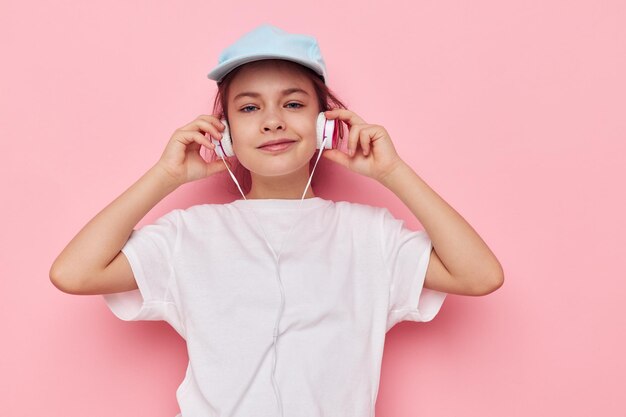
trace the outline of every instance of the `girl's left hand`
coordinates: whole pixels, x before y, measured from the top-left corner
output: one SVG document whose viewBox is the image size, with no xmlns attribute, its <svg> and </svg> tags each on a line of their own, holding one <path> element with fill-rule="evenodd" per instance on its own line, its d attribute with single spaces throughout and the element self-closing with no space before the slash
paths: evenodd
<svg viewBox="0 0 626 417">
<path fill-rule="evenodd" d="M 349 126 L 348 145 L 348 155 L 339 149 L 327 149 L 323 150 L 323 156 L 355 172 L 380 181 L 386 175 L 403 162 L 397 153 L 389 135 L 385 128 L 379 125 L 368 124 L 354 112 L 346 109 L 335 109 L 324 112 L 327 119 L 337 119 L 335 129 L 339 128 L 337 125 L 341 120 Z"/>
</svg>

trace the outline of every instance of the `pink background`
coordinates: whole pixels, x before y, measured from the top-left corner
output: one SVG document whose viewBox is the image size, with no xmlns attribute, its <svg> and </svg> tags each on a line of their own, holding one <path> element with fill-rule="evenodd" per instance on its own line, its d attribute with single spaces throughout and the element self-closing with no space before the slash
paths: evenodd
<svg viewBox="0 0 626 417">
<path fill-rule="evenodd" d="M 621 307 L 626 292 L 624 167 L 626 150 L 626 6 L 620 1 L 555 1 L 391 2 L 322 1 L 308 2 L 4 1 L 0 10 L 1 73 L 0 122 L 3 161 L 0 167 L 2 184 L 0 274 L 1 294 L 0 398 L 3 414 L 14 416 L 138 416 L 173 417 L 178 411 L 174 392 L 183 378 L 187 359 L 184 341 L 164 322 L 124 323 L 111 314 L 100 296 L 71 296 L 58 291 L 47 278 L 50 264 L 80 228 L 156 163 L 172 131 L 211 109 L 216 84 L 206 78 L 221 50 L 245 32 L 264 22 L 317 37 L 329 68 L 329 83 L 349 107 L 368 122 L 386 126 L 400 154 L 430 186 L 470 222 L 496 254 L 504 267 L 506 280 L 502 289 L 484 298 L 449 295 L 439 315 L 431 323 L 401 323 L 388 332 L 376 413 L 381 417 L 450 416 L 625 416 L 625 314 Z M 397 197 L 380 185 L 322 159 L 317 192 L 321 197 L 388 207 L 411 228 L 422 227 Z M 147 223 L 171 209 L 204 202 L 225 202 L 237 197 L 224 190 L 229 177 L 212 178 L 185 185 L 166 198 L 139 225 Z"/>
</svg>

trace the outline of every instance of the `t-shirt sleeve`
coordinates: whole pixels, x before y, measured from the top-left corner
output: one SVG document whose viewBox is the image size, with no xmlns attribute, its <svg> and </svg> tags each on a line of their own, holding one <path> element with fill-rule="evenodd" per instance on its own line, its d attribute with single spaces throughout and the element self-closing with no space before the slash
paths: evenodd
<svg viewBox="0 0 626 417">
<path fill-rule="evenodd" d="M 389 299 L 387 331 L 399 322 L 404 321 L 426 322 L 432 320 L 439 311 L 447 294 L 446 293 L 424 288 L 425 275 L 430 259 L 432 244 L 426 231 L 414 231 L 404 227 L 404 221 L 393 217 L 387 208 L 382 208 L 382 251 L 385 261 L 389 277 Z"/>
<path fill-rule="evenodd" d="M 103 294 L 106 304 L 119 319 L 126 321 L 153 320 L 163 320 L 169 323 L 182 335 L 181 321 L 173 294 L 175 268 L 173 262 L 179 236 L 180 210 L 174 210 L 159 218 L 153 223 L 133 231 L 122 249 L 129 262 L 139 289 L 129 291 L 109 294 Z"/>
</svg>

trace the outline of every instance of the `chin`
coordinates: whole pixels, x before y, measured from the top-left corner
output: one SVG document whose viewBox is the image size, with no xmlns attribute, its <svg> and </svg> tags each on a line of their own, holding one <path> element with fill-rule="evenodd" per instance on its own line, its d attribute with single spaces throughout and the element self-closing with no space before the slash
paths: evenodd
<svg viewBox="0 0 626 417">
<path fill-rule="evenodd" d="M 291 158 L 285 158 L 277 156 L 268 158 L 255 156 L 250 157 L 238 158 L 241 164 L 252 173 L 266 177 L 275 177 L 288 175 L 296 173 L 300 170 L 306 170 L 308 175 L 309 169 L 309 164 L 315 150 L 309 154 L 311 155 L 305 155 L 302 159 L 293 154 Z"/>
<path fill-rule="evenodd" d="M 285 176 L 297 173 L 302 167 L 300 166 L 281 164 L 274 164 L 268 163 L 261 166 L 257 166 L 252 169 L 248 169 L 253 173 L 265 177 L 276 177 Z"/>
</svg>

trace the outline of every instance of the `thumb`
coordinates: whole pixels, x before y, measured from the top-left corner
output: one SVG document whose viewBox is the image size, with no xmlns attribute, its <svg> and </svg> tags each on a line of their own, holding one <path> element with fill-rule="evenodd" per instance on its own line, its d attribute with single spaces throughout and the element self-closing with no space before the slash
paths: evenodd
<svg viewBox="0 0 626 417">
<path fill-rule="evenodd" d="M 221 158 L 210 162 L 207 166 L 207 173 L 209 176 L 223 171 L 227 171 L 226 164 L 228 164 L 228 168 L 232 171 L 234 167 L 233 164 L 234 157 L 226 157 L 225 163 Z"/>
<path fill-rule="evenodd" d="M 322 156 L 347 168 L 349 167 L 350 159 L 348 155 L 341 151 L 336 149 L 331 149 L 329 150 L 324 150 Z"/>
</svg>

